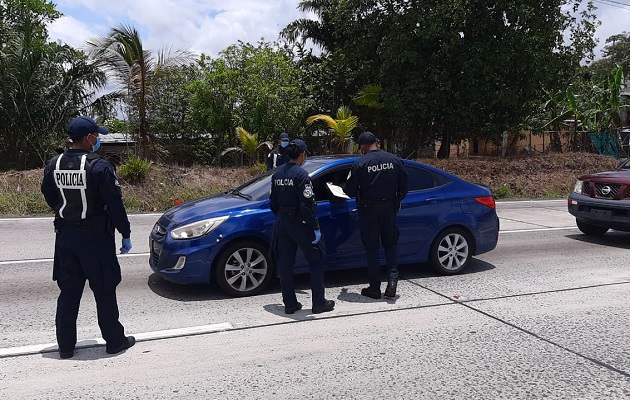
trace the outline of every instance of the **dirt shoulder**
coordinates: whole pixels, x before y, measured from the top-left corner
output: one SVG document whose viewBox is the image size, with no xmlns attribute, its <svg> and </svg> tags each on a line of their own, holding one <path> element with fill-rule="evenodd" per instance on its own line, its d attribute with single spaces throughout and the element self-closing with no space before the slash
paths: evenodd
<svg viewBox="0 0 630 400">
<path fill-rule="evenodd" d="M 437 167 L 469 181 L 489 186 L 498 199 L 542 199 L 565 198 L 572 189 L 578 177 L 585 174 L 613 169 L 619 164 L 618 160 L 589 153 L 568 153 L 525 156 L 517 158 L 475 158 L 442 160 L 424 159 L 418 161 Z M 162 212 L 177 203 L 225 191 L 246 181 L 260 173 L 260 169 L 243 167 L 239 168 L 211 168 L 198 166 L 186 168 L 152 164 L 144 182 L 136 185 L 121 181 L 124 199 L 129 212 Z M 50 215 L 50 211 L 45 203 L 40 191 L 43 169 L 24 171 L 13 171 L 0 173 L 0 216 L 21 216 Z"/>
</svg>

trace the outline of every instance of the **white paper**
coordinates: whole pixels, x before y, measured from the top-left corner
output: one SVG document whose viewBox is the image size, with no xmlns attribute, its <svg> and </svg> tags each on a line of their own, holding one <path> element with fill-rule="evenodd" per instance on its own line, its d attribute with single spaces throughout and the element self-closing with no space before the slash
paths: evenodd
<svg viewBox="0 0 630 400">
<path fill-rule="evenodd" d="M 345 193 L 341 187 L 333 184 L 330 182 L 326 182 L 326 184 L 328 188 L 335 197 L 349 199 L 351 198 L 347 195 Z"/>
</svg>

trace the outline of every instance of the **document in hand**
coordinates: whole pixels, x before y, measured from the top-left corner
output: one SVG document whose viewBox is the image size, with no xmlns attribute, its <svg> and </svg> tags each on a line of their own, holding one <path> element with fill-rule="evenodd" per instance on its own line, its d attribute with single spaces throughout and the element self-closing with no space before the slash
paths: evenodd
<svg viewBox="0 0 630 400">
<path fill-rule="evenodd" d="M 326 182 L 326 184 L 328 188 L 335 197 L 350 199 L 350 198 L 343 190 L 340 186 L 335 185 L 330 182 Z"/>
</svg>

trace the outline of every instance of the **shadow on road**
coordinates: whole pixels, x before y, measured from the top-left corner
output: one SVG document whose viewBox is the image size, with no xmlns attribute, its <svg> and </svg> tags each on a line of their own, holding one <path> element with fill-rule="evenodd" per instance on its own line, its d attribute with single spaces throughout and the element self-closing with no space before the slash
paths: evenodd
<svg viewBox="0 0 630 400">
<path fill-rule="evenodd" d="M 196 301 L 225 300 L 233 297 L 223 293 L 215 284 L 193 285 L 184 285 L 172 283 L 153 273 L 148 278 L 147 285 L 154 293 L 164 298 L 179 301 Z M 360 290 L 348 289 L 352 286 L 367 286 L 367 273 L 366 268 L 354 268 L 350 269 L 327 271 L 325 275 L 325 286 L 330 294 L 337 293 L 336 299 L 351 302 L 365 302 L 384 301 L 394 304 L 398 298 L 383 298 L 379 300 L 374 300 L 360 295 Z M 448 279 L 450 277 L 440 275 L 432 270 L 428 264 L 411 264 L 399 266 L 401 279 L 416 279 L 440 277 Z M 467 269 L 461 275 L 485 272 L 494 268 L 492 264 L 472 258 Z M 310 293 L 310 285 L 309 274 L 294 275 L 296 294 L 303 295 Z M 273 278 L 269 285 L 261 294 L 277 294 L 281 299 L 279 278 Z M 385 269 L 383 269 L 382 281 L 386 281 Z M 277 311 L 269 304 L 269 312 Z"/>
<path fill-rule="evenodd" d="M 566 238 L 571 239 L 582 242 L 623 249 L 630 249 L 630 233 L 626 232 L 616 231 L 610 231 L 604 235 L 600 236 L 591 236 L 584 234 L 573 234 L 565 235 Z"/>
</svg>

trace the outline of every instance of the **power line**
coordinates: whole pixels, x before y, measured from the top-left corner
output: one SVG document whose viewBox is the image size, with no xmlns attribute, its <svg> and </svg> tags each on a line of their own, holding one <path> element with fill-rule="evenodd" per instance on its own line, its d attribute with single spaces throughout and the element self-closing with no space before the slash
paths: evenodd
<svg viewBox="0 0 630 400">
<path fill-rule="evenodd" d="M 619 8 L 625 10 L 630 10 L 630 4 L 612 0 L 593 0 L 594 2 L 613 7 Z"/>
</svg>

